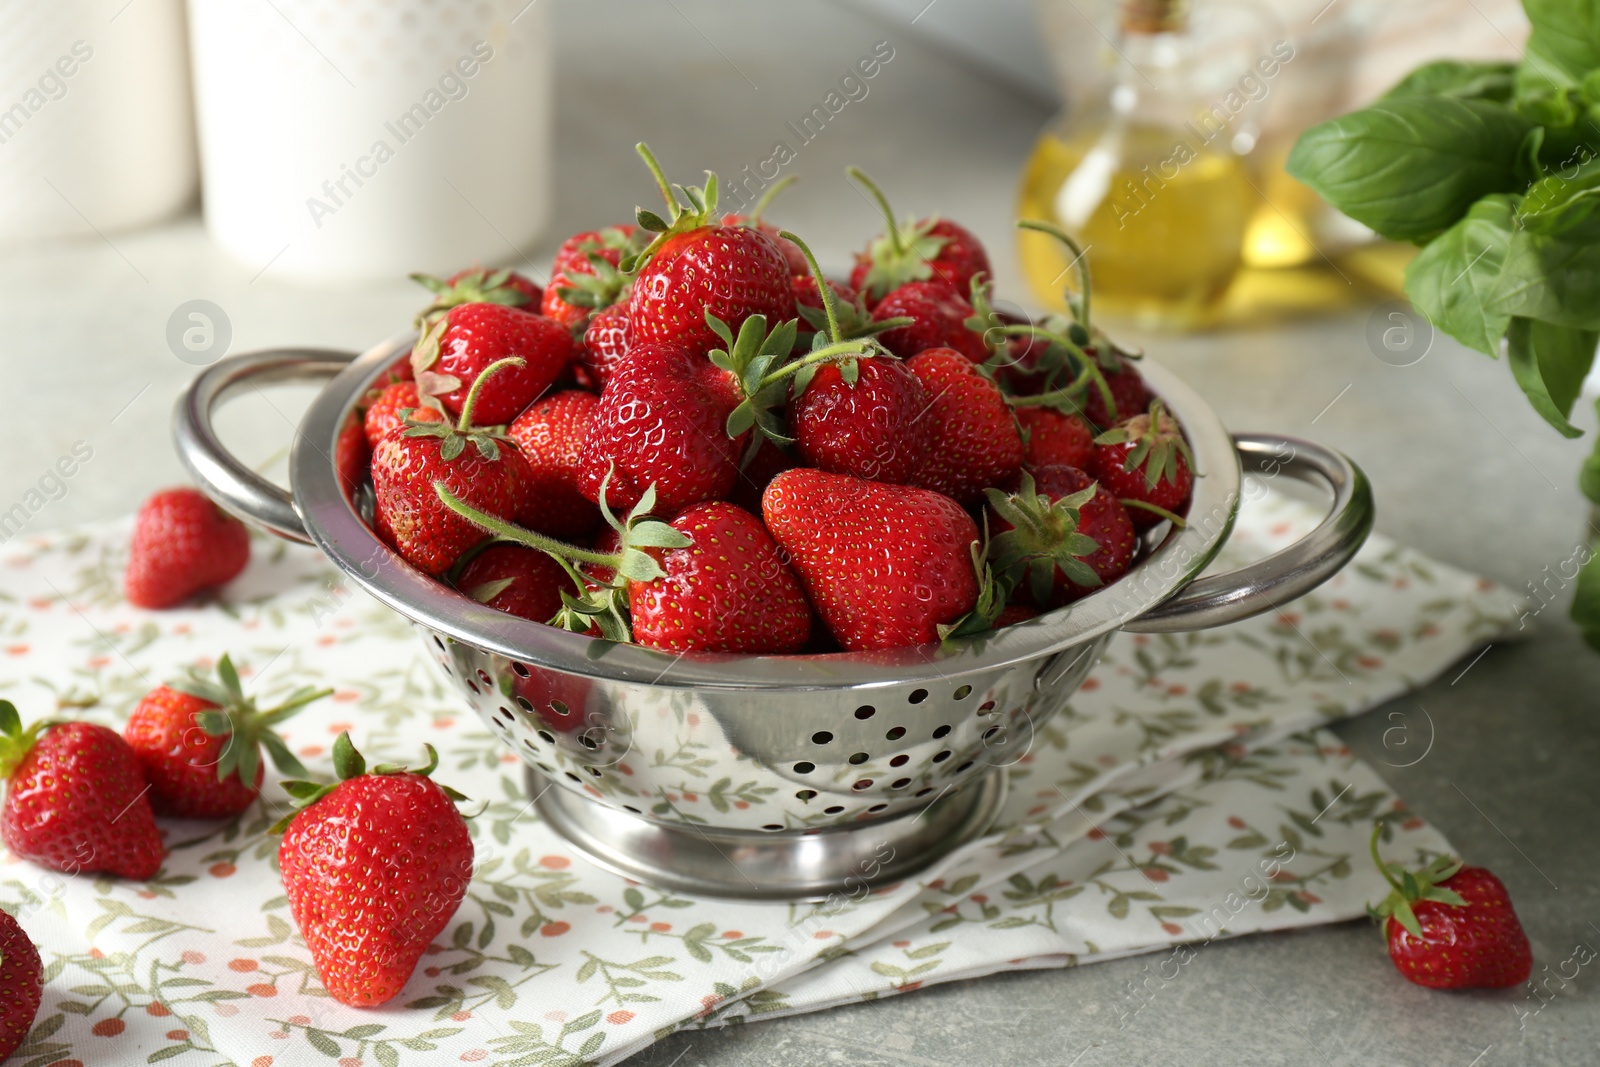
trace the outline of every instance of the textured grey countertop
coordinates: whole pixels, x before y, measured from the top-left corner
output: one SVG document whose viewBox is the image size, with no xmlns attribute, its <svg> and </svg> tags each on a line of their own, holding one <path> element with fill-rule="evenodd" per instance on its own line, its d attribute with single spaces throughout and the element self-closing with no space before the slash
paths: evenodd
<svg viewBox="0 0 1600 1067">
<path fill-rule="evenodd" d="M 855 161 L 888 185 L 902 211 L 942 210 L 969 225 L 991 246 L 1002 291 L 1022 299 L 1009 233 L 1015 177 L 1047 112 L 923 42 L 914 26 L 870 19 L 838 5 L 740 4 L 736 19 L 708 0 L 556 5 L 562 48 L 556 234 L 507 258 L 530 263 L 540 277 L 560 235 L 613 220 L 653 194 L 631 146 L 646 137 L 678 177 L 708 167 L 727 174 L 766 158 L 785 121 L 808 110 L 852 63 L 883 39 L 897 51 L 864 100 L 853 103 L 800 153 L 781 220 L 809 237 L 823 261 L 840 262 L 877 226 L 872 208 L 844 184 L 842 166 Z M 1441 1064 L 1463 1066 L 1600 1063 L 1600 974 L 1584 971 L 1519 1028 L 1523 991 L 1452 995 L 1427 992 L 1399 980 L 1366 922 L 1212 944 L 1121 1031 L 1116 1016 L 1143 959 L 959 983 L 824 1013 L 669 1039 L 633 1060 L 644 1067 L 738 1064 Z M 404 325 L 418 298 L 405 281 L 355 290 L 296 288 L 221 257 L 191 216 L 150 231 L 0 252 L 0 357 L 8 399 L 7 461 L 0 468 L 0 512 L 18 500 L 80 439 L 95 454 L 31 520 L 30 530 L 125 513 L 153 488 L 182 479 L 166 431 L 171 402 L 193 371 L 166 348 L 166 318 L 180 302 L 203 297 L 223 307 L 233 326 L 233 351 L 274 344 L 365 347 Z M 1150 351 L 1193 383 L 1232 427 L 1309 435 L 1350 452 L 1373 476 L 1384 531 L 1430 554 L 1520 589 L 1575 552 L 1586 516 L 1573 480 L 1587 443 L 1563 441 L 1525 406 L 1504 367 L 1441 339 L 1423 361 L 1401 369 L 1376 360 L 1365 342 L 1367 310 L 1322 319 L 1180 339 L 1149 339 Z M 1473 861 L 1493 867 L 1508 885 L 1536 949 L 1536 967 L 1561 961 L 1580 940 L 1600 946 L 1600 775 L 1600 658 L 1586 651 L 1564 616 L 1566 593 L 1526 641 L 1494 646 L 1462 676 L 1442 679 L 1393 707 L 1427 707 L 1436 726 L 1432 751 L 1414 767 L 1383 746 L 1387 708 L 1340 728 L 1349 742 Z M 230 437 L 247 457 L 265 461 L 285 445 L 302 398 L 286 393 L 232 408 Z"/>
</svg>

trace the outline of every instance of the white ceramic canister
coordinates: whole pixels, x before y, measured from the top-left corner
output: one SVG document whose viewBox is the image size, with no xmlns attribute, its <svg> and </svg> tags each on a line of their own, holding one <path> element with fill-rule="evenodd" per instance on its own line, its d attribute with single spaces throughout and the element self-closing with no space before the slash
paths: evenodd
<svg viewBox="0 0 1600 1067">
<path fill-rule="evenodd" d="M 519 258 L 546 222 L 550 201 L 551 65 L 546 8 L 542 0 L 188 0 L 207 227 L 219 244 L 243 264 L 273 276 L 311 280 L 366 280 Z"/>
<path fill-rule="evenodd" d="M 162 219 L 190 201 L 195 187 L 195 160 L 182 0 L 51 0 L 47 3 L 8 3 L 0 27 L 0 240 L 15 241 L 112 232 Z"/>
</svg>

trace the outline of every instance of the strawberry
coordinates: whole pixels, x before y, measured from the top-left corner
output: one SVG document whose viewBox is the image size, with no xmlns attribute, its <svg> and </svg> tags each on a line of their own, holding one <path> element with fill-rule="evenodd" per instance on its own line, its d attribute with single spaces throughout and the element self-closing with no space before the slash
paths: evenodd
<svg viewBox="0 0 1600 1067">
<path fill-rule="evenodd" d="M 615 304 L 595 314 L 585 329 L 579 353 L 582 368 L 588 379 L 587 383 L 597 391 L 603 389 L 612 370 L 627 355 L 629 334 L 627 305 Z"/>
<path fill-rule="evenodd" d="M 743 462 L 735 488 L 729 498 L 730 502 L 753 514 L 759 514 L 761 509 L 761 497 L 766 487 L 776 475 L 798 465 L 796 458 L 773 443 L 771 439 L 763 437 L 760 442 L 754 455 L 746 458 Z"/>
<path fill-rule="evenodd" d="M 433 484 L 440 480 L 481 509 L 508 519 L 521 517 L 531 505 L 532 469 L 515 445 L 502 444 L 503 436 L 472 425 L 478 396 L 494 374 L 521 361 L 509 360 L 490 365 L 475 380 L 457 424 L 408 420 L 407 428 L 389 433 L 374 450 L 371 472 L 375 498 L 375 525 L 377 533 L 413 565 L 436 577 L 448 570 L 463 553 L 485 538 L 475 526 L 461 519 L 439 502 Z"/>
<path fill-rule="evenodd" d="M 469 303 L 451 308 L 420 337 L 413 352 L 413 363 L 419 395 L 437 398 L 448 414 L 460 416 L 468 394 L 486 366 L 514 358 L 520 362 L 512 369 L 502 372 L 492 388 L 479 398 L 477 416 L 480 425 L 505 425 L 552 384 L 571 361 L 575 350 L 570 332 L 554 320 L 523 310 L 494 303 Z"/>
<path fill-rule="evenodd" d="M 204 590 L 223 585 L 238 575 L 250 560 L 249 534 L 243 523 L 227 514 L 196 489 L 182 487 L 160 491 L 146 500 L 137 514 L 125 580 L 125 591 L 128 601 L 138 607 L 157 609 L 175 606 Z"/>
<path fill-rule="evenodd" d="M 949 348 L 958 351 L 973 363 L 985 363 L 990 354 L 981 334 L 968 328 L 967 321 L 975 315 L 971 304 L 957 292 L 939 281 L 913 281 L 893 290 L 873 307 L 872 318 L 878 321 L 905 318 L 911 319 L 910 324 L 883 331 L 880 335 L 881 344 L 897 355 L 907 359 L 929 348 Z"/>
<path fill-rule="evenodd" d="M 1160 400 L 1153 401 L 1148 412 L 1125 420 L 1096 438 L 1087 471 L 1125 504 L 1136 529 L 1147 529 L 1184 511 L 1192 483 L 1193 456 L 1177 422 L 1166 413 Z"/>
<path fill-rule="evenodd" d="M 804 391 L 790 402 L 789 417 L 799 453 L 808 466 L 874 481 L 907 484 L 917 481 L 919 469 L 929 461 L 935 419 L 929 416 L 930 401 L 917 375 L 902 361 L 886 355 L 853 362 L 854 374 L 847 379 L 844 365 L 826 365 L 817 370 Z"/>
<path fill-rule="evenodd" d="M 409 414 L 417 421 L 445 421 L 439 409 L 423 405 L 413 380 L 404 380 L 386 386 L 368 404 L 363 420 L 364 434 L 369 447 L 375 448 L 380 440 L 389 433 L 405 426 L 405 416 Z"/>
<path fill-rule="evenodd" d="M 1008 488 L 1016 483 L 1023 461 L 1023 442 L 1011 409 L 997 385 L 963 355 L 950 349 L 928 349 L 911 358 L 906 365 L 920 382 L 929 400 L 925 420 L 930 448 L 915 472 L 916 484 L 947 495 L 964 506 L 981 502 L 985 488 Z"/>
<path fill-rule="evenodd" d="M 1413 983 L 1434 989 L 1505 988 L 1526 982 L 1533 968 L 1531 947 L 1502 882 L 1487 869 L 1463 866 L 1462 862 L 1442 855 L 1419 871 L 1409 871 L 1399 864 L 1384 864 L 1376 848 L 1387 827 L 1381 820 L 1375 827 L 1371 843 L 1372 856 L 1393 892 L 1370 913 L 1382 923 L 1390 957 L 1401 974 Z"/>
<path fill-rule="evenodd" d="M 809 268 L 804 255 L 798 247 L 780 236 L 780 230 L 764 220 L 763 215 L 774 199 L 797 180 L 796 176 L 790 175 L 782 178 L 764 191 L 748 215 L 730 213 L 723 216 L 720 221 L 723 226 L 743 226 L 756 229 L 777 241 L 786 258 L 791 274 L 796 277 L 809 276 Z"/>
<path fill-rule="evenodd" d="M 792 278 L 792 285 L 797 307 L 807 307 L 819 310 L 823 309 L 823 300 L 815 276 L 808 274 L 795 274 Z M 854 305 L 857 301 L 857 293 L 847 284 L 828 278 L 828 285 L 839 302 L 846 305 Z"/>
<path fill-rule="evenodd" d="M 847 651 L 895 648 L 939 640 L 940 629 L 970 612 L 981 592 L 971 553 L 979 535 L 971 517 L 949 498 L 923 489 L 879 483 L 803 467 L 781 473 L 769 485 L 762 500 L 766 526 L 790 560 L 813 606 L 838 642 Z"/>
<path fill-rule="evenodd" d="M 238 674 L 226 653 L 217 664 L 217 681 L 194 675 L 182 681 L 156 688 L 139 701 L 122 734 L 136 755 L 145 780 L 149 785 L 153 811 L 182 818 L 225 819 L 246 810 L 258 795 L 264 772 L 260 749 L 264 746 L 281 772 L 303 776 L 306 772 L 272 728 L 308 703 L 331 693 L 331 689 L 300 688 L 281 704 L 261 712 L 244 694 Z"/>
<path fill-rule="evenodd" d="M 1137 545 L 1135 532 L 1126 510 L 1112 494 L 1076 467 L 1054 466 L 1030 469 L 1017 493 L 1000 495 L 1030 519 L 1018 527 L 1022 534 L 1011 539 L 1023 560 L 1054 559 L 1057 571 L 1052 593 L 1040 598 L 1046 591 L 1042 579 L 1029 572 L 1036 601 L 1046 607 L 1074 601 L 1119 578 L 1130 568 Z M 988 496 L 996 517 L 994 528 L 1003 532 L 1016 518 L 994 505 L 995 493 Z M 997 549 L 997 564 L 1003 568 L 1020 561 L 1016 551 L 1007 559 Z M 1078 560 L 1090 573 L 1068 564 L 1068 558 Z"/>
<path fill-rule="evenodd" d="M 480 266 L 459 271 L 443 280 L 418 272 L 409 277 L 435 294 L 433 301 L 416 316 L 415 325 L 423 332 L 452 308 L 468 303 L 488 303 L 537 311 L 545 294 L 538 285 L 525 277 L 508 269 L 492 271 Z"/>
<path fill-rule="evenodd" d="M 29 1034 L 41 1002 L 44 983 L 40 957 L 33 942 L 11 914 L 0 910 L 0 1061 L 4 1060 L 20 1047 Z M 44 1055 L 36 1057 L 35 1062 L 51 1060 L 52 1056 L 47 1050 Z"/>
<path fill-rule="evenodd" d="M 1111 428 L 1121 419 L 1148 409 L 1152 396 L 1132 361 L 1120 353 L 1115 355 L 1109 368 L 1102 361 L 1102 373 L 1111 395 L 1109 404 L 1101 390 L 1092 386 L 1087 389 L 1082 412 L 1092 425 L 1102 428 Z"/>
<path fill-rule="evenodd" d="M 623 296 L 627 280 L 616 268 L 625 254 L 638 252 L 637 227 L 627 224 L 594 231 L 586 231 L 569 237 L 558 249 L 550 273 L 550 281 L 538 306 L 543 315 L 570 328 L 581 326 L 598 310 L 614 305 Z"/>
<path fill-rule="evenodd" d="M 707 502 L 686 507 L 669 524 L 689 541 L 681 547 L 646 549 L 659 563 L 664 575 L 648 581 L 630 582 L 629 597 L 634 640 L 643 645 L 668 651 L 703 651 L 756 654 L 781 654 L 799 651 L 809 638 L 811 612 L 800 585 L 762 523 L 747 512 L 726 502 Z"/>
<path fill-rule="evenodd" d="M 676 342 L 699 354 L 715 346 L 719 336 L 708 325 L 707 316 L 714 316 L 736 333 L 746 319 L 759 314 L 774 324 L 796 317 L 788 260 L 778 241 L 756 228 L 709 224 L 716 215 L 717 183 L 709 172 L 705 189 L 685 188 L 690 207 L 681 206 L 650 151 L 641 143 L 638 150 L 656 178 L 669 207 L 669 220 L 640 209 L 638 224 L 657 235 L 635 263 L 624 259 L 623 267 L 636 267 L 637 273 L 629 301 L 630 341 L 636 345 Z"/>
<path fill-rule="evenodd" d="M 364 480 L 370 465 L 370 446 L 365 435 L 363 423 L 363 414 L 356 408 L 345 415 L 335 439 L 333 458 L 334 468 L 345 493 L 353 495 Z"/>
<path fill-rule="evenodd" d="M 985 249 L 972 233 L 954 222 L 936 217 L 897 224 L 887 200 L 877 185 L 857 168 L 849 167 L 846 173 L 869 192 L 885 218 L 887 232 L 872 241 L 865 252 L 858 254 L 850 279 L 851 287 L 865 296 L 869 307 L 873 307 L 890 292 L 910 282 L 935 280 L 958 294 L 966 293 L 976 275 L 993 275 Z"/>
<path fill-rule="evenodd" d="M 464 897 L 473 872 L 474 849 L 465 821 L 453 802 L 466 798 L 428 777 L 437 765 L 437 753 L 427 745 L 428 764 L 416 771 L 387 763 L 367 771 L 365 762 L 343 732 L 332 747 L 337 784 L 285 783 L 285 789 L 304 806 L 272 829 L 284 834 L 279 850 L 280 869 L 291 911 L 328 993 L 341 1003 L 362 1008 L 386 1003 L 401 991 L 430 942 L 447 927 Z"/>
<path fill-rule="evenodd" d="M 595 531 L 602 521 L 597 507 L 578 490 L 583 451 L 600 401 L 596 395 L 580 390 L 568 390 L 544 397 L 530 405 L 511 424 L 506 433 L 522 452 L 532 471 L 529 491 L 533 502 L 526 520 L 537 530 L 560 538 L 581 538 Z"/>
<path fill-rule="evenodd" d="M 494 543 L 472 557 L 453 583 L 464 594 L 494 609 L 546 624 L 561 611 L 563 604 L 561 593 L 572 585 L 566 570 L 546 553 L 517 544 Z"/>
<path fill-rule="evenodd" d="M 1025 621 L 1036 617 L 1040 614 L 1038 609 L 1022 603 L 1013 603 L 1006 606 L 994 621 L 993 628 L 999 629 Z"/>
<path fill-rule="evenodd" d="M 1048 407 L 1018 407 L 1015 412 L 1025 443 L 1024 462 L 1028 467 L 1063 466 L 1087 468 L 1093 448 L 1094 436 L 1080 416 L 1066 414 Z"/>
<path fill-rule="evenodd" d="M 0 819 L 0 836 L 16 856 L 66 873 L 103 872 L 140 881 L 151 879 L 161 867 L 164 852 L 136 754 L 114 730 L 95 724 L 38 722 L 24 731 L 14 704 L 0 699 L 0 771 L 9 781 Z"/>
</svg>

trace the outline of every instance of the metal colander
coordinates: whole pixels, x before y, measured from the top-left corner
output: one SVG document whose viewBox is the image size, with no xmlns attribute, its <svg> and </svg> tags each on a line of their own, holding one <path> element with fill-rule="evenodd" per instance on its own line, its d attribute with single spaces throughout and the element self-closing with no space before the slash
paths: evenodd
<svg viewBox="0 0 1600 1067">
<path fill-rule="evenodd" d="M 373 534 L 365 472 L 339 471 L 337 439 L 369 385 L 411 347 L 409 334 L 360 355 L 313 349 L 275 350 L 232 356 L 203 371 L 180 399 L 174 416 L 177 451 L 200 486 L 229 511 L 278 535 L 315 544 L 354 581 L 415 624 L 435 660 L 485 722 L 528 766 L 529 790 L 543 819 L 596 862 L 638 880 L 681 891 L 755 899 L 804 898 L 903 878 L 986 830 L 1005 796 L 1005 768 L 1028 750 L 1034 731 L 1065 704 L 1116 630 L 1167 632 L 1211 627 L 1266 611 L 1321 584 L 1353 556 L 1371 528 L 1374 507 L 1366 477 L 1345 456 L 1309 442 L 1265 435 L 1230 436 L 1200 398 L 1161 365 L 1145 359 L 1140 370 L 1185 428 L 1199 471 L 1186 528 L 1153 530 L 1128 576 L 1070 606 L 990 634 L 949 643 L 877 652 L 799 656 L 673 655 L 573 634 L 489 609 L 415 570 Z M 1321 483 L 1333 496 L 1329 517 L 1303 540 L 1240 571 L 1196 580 L 1230 532 L 1242 488 L 1241 457 L 1259 474 Z M 291 493 L 254 474 L 223 447 L 212 426 L 213 408 L 232 393 L 269 382 L 329 378 L 297 429 L 290 457 Z"/>
</svg>

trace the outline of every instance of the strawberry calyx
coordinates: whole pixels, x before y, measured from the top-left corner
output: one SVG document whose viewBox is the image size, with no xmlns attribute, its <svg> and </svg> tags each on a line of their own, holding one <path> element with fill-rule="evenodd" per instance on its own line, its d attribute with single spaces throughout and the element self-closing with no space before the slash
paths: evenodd
<svg viewBox="0 0 1600 1067">
<path fill-rule="evenodd" d="M 1180 457 L 1194 472 L 1194 458 L 1177 422 L 1167 413 L 1161 399 L 1152 400 L 1148 413 L 1134 416 L 1095 437 L 1095 445 L 1132 445 L 1124 460 L 1123 469 L 1130 473 L 1142 468 L 1146 484 L 1152 488 L 1164 481 L 1177 483 Z M 1167 517 L 1170 513 L 1155 509 Z"/>
<path fill-rule="evenodd" d="M 969 303 L 974 312 L 962 324 L 970 331 L 978 335 L 990 356 L 983 366 L 989 368 L 1008 359 L 1007 334 L 1004 329 L 1007 324 L 993 307 L 990 295 L 991 287 L 987 275 L 980 271 L 973 276 L 970 282 Z"/>
<path fill-rule="evenodd" d="M 719 194 L 718 179 L 715 173 L 708 170 L 704 187 L 676 185 L 668 181 L 658 161 L 644 142 L 638 142 L 636 149 L 655 179 L 667 207 L 666 218 L 644 207 L 636 208 L 635 219 L 639 229 L 655 235 L 641 251 L 623 257 L 618 268 L 623 275 L 634 275 L 670 237 L 707 226 L 715 218 Z M 687 207 L 679 199 L 679 193 L 689 202 Z"/>
<path fill-rule="evenodd" d="M 791 442 L 777 413 L 785 398 L 787 377 L 773 372 L 786 364 L 794 347 L 798 329 L 797 319 L 786 321 L 768 331 L 766 316 L 758 314 L 745 318 L 736 337 L 727 324 L 707 310 L 705 316 L 707 324 L 721 340 L 723 347 L 711 350 L 706 354 L 711 363 L 731 375 L 743 398 L 728 415 L 725 426 L 726 435 L 732 440 L 754 428 L 745 462 L 754 455 L 763 436 L 782 446 Z"/>
<path fill-rule="evenodd" d="M 17 708 L 9 700 L 0 700 L 0 778 L 8 778 L 27 755 L 43 732 L 58 723 L 53 720 L 39 720 L 24 730 Z"/>
<path fill-rule="evenodd" d="M 620 251 L 623 257 L 641 252 L 643 245 L 639 230 L 630 234 L 617 227 L 607 227 L 599 231 L 600 239 L 585 242 L 580 246 L 594 273 L 564 274 L 566 284 L 556 288 L 557 295 L 568 304 L 596 311 L 610 306 L 622 300 L 631 279 L 604 257 L 603 251 Z"/>
<path fill-rule="evenodd" d="M 514 272 L 510 269 L 491 271 L 485 268 L 475 268 L 465 272 L 453 281 L 442 279 L 423 273 L 413 273 L 408 276 L 434 294 L 434 299 L 415 317 L 414 324 L 420 331 L 431 325 L 455 306 L 470 303 L 491 303 L 520 308 L 528 303 L 529 296 L 510 282 Z"/>
<path fill-rule="evenodd" d="M 276 725 L 291 717 L 307 704 L 331 694 L 334 689 L 305 686 L 296 689 L 285 701 L 264 710 L 258 710 L 255 701 L 244 693 L 239 675 L 228 654 L 224 652 L 217 664 L 215 680 L 191 669 L 186 677 L 167 683 L 169 688 L 215 705 L 195 715 L 195 722 L 208 736 L 232 739 L 225 747 L 216 765 L 218 781 L 224 781 L 236 773 L 245 786 L 254 783 L 261 756 L 261 749 L 265 748 L 275 766 L 283 773 L 302 776 L 308 773 L 274 729 Z"/>
<path fill-rule="evenodd" d="M 1046 341 L 1047 347 L 1040 361 L 1051 383 L 1063 372 L 1069 377 L 1068 385 L 1032 395 L 1007 395 L 1007 401 L 1014 407 L 1036 406 L 1049 407 L 1067 414 L 1084 415 L 1082 400 L 1091 385 L 1099 392 L 1109 411 L 1115 413 L 1115 400 L 1108 382 L 1091 349 L 1080 346 L 1070 334 L 1047 327 L 1028 324 L 989 326 L 984 335 L 1019 336 Z M 1004 356 L 992 357 L 985 366 L 993 370 Z"/>
<path fill-rule="evenodd" d="M 985 527 L 983 539 L 970 545 L 973 566 L 978 582 L 978 597 L 972 609 L 952 623 L 936 625 L 936 630 L 941 641 L 984 633 L 994 629 L 994 624 L 1006 607 L 1011 591 L 1011 583 L 995 572 L 991 557 L 991 545 L 985 516 Z"/>
<path fill-rule="evenodd" d="M 940 219 L 936 215 L 920 221 L 910 218 L 897 225 L 891 206 L 881 188 L 858 167 L 848 166 L 846 174 L 865 190 L 876 203 L 886 222 L 886 230 L 869 244 L 867 254 L 870 263 L 862 288 L 863 296 L 875 302 L 905 283 L 930 279 L 935 275 L 932 261 L 942 250 L 949 239 L 930 232 Z"/>
<path fill-rule="evenodd" d="M 914 320 L 906 315 L 883 320 L 875 320 L 866 306 L 865 296 L 858 293 L 853 304 L 841 304 L 837 293 L 829 283 L 812 251 L 804 241 L 791 231 L 779 231 L 779 237 L 792 243 L 801 250 L 817 286 L 822 309 L 798 305 L 797 310 L 815 332 L 811 342 L 814 351 L 827 345 L 871 338 L 886 331 L 913 324 Z M 878 344 L 874 343 L 873 350 L 867 354 L 895 358 Z M 801 395 L 814 370 L 805 375 L 803 383 L 797 381 L 795 396 Z"/>
<path fill-rule="evenodd" d="M 343 731 L 333 744 L 332 753 L 337 780 L 332 783 L 320 783 L 302 780 L 284 781 L 281 786 L 294 800 L 294 810 L 268 829 L 269 834 L 282 834 L 297 816 L 337 789 L 341 783 L 369 774 L 384 776 L 406 774 L 429 777 L 439 764 L 438 753 L 430 743 L 424 745 L 428 763 L 417 769 L 400 764 L 382 763 L 368 769 L 365 759 L 354 746 L 347 731 Z M 463 802 L 470 798 L 447 785 L 436 783 L 441 791 L 452 801 Z"/>
<path fill-rule="evenodd" d="M 1379 837 L 1388 838 L 1388 825 L 1380 820 L 1375 824 L 1370 843 L 1370 852 L 1375 864 L 1392 891 L 1379 905 L 1368 907 L 1369 915 L 1384 927 L 1384 920 L 1392 918 L 1417 939 L 1426 940 L 1412 905 L 1422 901 L 1462 907 L 1471 906 L 1458 893 L 1441 885 L 1463 868 L 1463 861 L 1444 855 L 1437 857 L 1421 870 L 1412 871 L 1399 864 L 1385 864 L 1378 852 Z"/>
<path fill-rule="evenodd" d="M 463 404 L 459 418 L 455 424 L 444 421 L 419 421 L 414 416 L 415 409 L 406 409 L 403 418 L 406 428 L 403 434 L 408 437 L 433 437 L 441 439 L 440 458 L 447 462 L 457 459 L 470 441 L 484 459 L 493 462 L 499 459 L 499 441 L 510 439 L 504 427 L 477 427 L 472 424 L 472 414 L 481 391 L 491 377 L 507 367 L 526 365 L 521 357 L 509 357 L 491 363 L 480 372 L 474 381 Z M 451 376 L 448 381 L 456 383 L 444 392 L 459 388 L 459 381 Z"/>
<path fill-rule="evenodd" d="M 1015 589 L 1025 578 L 1033 599 L 1041 605 L 1049 603 L 1058 569 L 1073 583 L 1087 588 L 1102 585 L 1101 579 L 1083 560 L 1101 547 L 1095 539 L 1079 532 L 1080 509 L 1092 499 L 1098 487 L 1093 484 L 1079 492 L 1053 499 L 1037 491 L 1032 474 L 1024 472 L 1018 489 L 1010 494 L 993 488 L 984 491 L 993 512 L 1013 527 L 993 537 L 989 546 L 990 560 L 1000 581 Z"/>
</svg>

